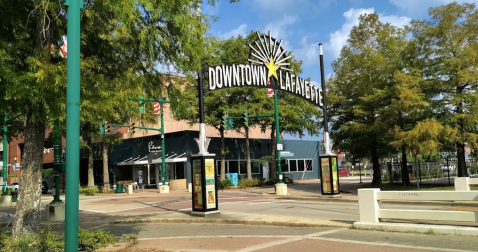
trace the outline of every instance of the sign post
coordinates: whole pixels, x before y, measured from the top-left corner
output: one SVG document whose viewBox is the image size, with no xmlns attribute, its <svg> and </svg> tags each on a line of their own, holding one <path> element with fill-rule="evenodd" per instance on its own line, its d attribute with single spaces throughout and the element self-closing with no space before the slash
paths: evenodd
<svg viewBox="0 0 478 252">
<path fill-rule="evenodd" d="M 65 213 L 68 217 L 65 222 L 65 243 L 64 247 L 66 252 L 78 251 L 78 230 L 79 208 L 79 179 L 80 121 L 80 11 L 83 7 L 83 0 L 64 0 L 67 6 L 67 31 L 68 41 L 67 74 L 66 123 L 66 140 L 67 138 L 66 148 L 68 152 L 66 180 L 66 194 Z"/>
<path fill-rule="evenodd" d="M 323 98 L 323 105 L 324 127 L 324 153 L 320 155 L 319 168 L 321 184 L 321 194 L 329 196 L 336 197 L 340 196 L 339 178 L 338 174 L 337 161 L 337 155 L 331 152 L 329 143 L 329 139 L 327 115 L 327 108 L 325 86 L 324 65 L 323 58 L 322 43 L 319 44 L 320 60 L 321 84 L 323 92 L 322 94 Z"/>
</svg>

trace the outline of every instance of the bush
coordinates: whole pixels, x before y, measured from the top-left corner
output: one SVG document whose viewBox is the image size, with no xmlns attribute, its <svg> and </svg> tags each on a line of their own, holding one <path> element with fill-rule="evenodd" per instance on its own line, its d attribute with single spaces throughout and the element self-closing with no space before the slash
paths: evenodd
<svg viewBox="0 0 478 252">
<path fill-rule="evenodd" d="M 59 252 L 64 251 L 64 240 L 60 240 L 58 236 L 55 232 L 52 231 L 50 227 L 46 229 L 41 230 L 40 236 L 41 246 L 41 251 L 55 252 Z"/>
<path fill-rule="evenodd" d="M 54 170 L 53 168 L 49 168 L 47 169 L 43 169 L 42 172 L 42 178 L 52 178 L 53 176 Z"/>
<path fill-rule="evenodd" d="M 265 185 L 265 181 L 263 179 L 259 178 L 254 178 L 252 179 L 243 179 L 239 182 L 239 186 L 242 190 L 243 189 L 247 187 L 252 187 L 263 186 Z"/>
<path fill-rule="evenodd" d="M 86 187 L 84 188 L 80 188 L 79 191 L 80 194 L 92 194 L 99 193 L 99 190 L 96 188 L 90 188 Z"/>
<path fill-rule="evenodd" d="M 94 251 L 100 248 L 105 247 L 111 244 L 114 244 L 117 240 L 115 237 L 107 232 L 101 230 L 93 231 L 87 231 L 83 229 L 79 228 L 78 237 L 78 245 L 80 250 L 93 251 Z"/>
<path fill-rule="evenodd" d="M 232 185 L 232 181 L 228 180 L 230 179 L 224 179 L 226 180 L 221 180 L 219 185 L 219 189 L 229 189 Z"/>
</svg>

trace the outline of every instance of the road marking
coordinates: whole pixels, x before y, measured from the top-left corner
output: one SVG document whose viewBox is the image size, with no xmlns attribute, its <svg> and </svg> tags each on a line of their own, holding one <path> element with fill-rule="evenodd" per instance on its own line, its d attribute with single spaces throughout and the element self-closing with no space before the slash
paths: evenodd
<svg viewBox="0 0 478 252">
<path fill-rule="evenodd" d="M 108 213 L 104 211 L 93 210 L 79 209 L 81 211 L 93 212 L 98 213 Z"/>
<path fill-rule="evenodd" d="M 155 207 L 160 206 L 172 204 L 176 203 L 191 202 L 190 198 L 189 200 L 177 201 L 166 201 L 153 204 L 145 206 L 131 208 L 118 210 L 113 211 L 109 211 L 105 213 L 110 213 L 121 212 L 126 211 L 139 209 L 151 207 Z"/>
<path fill-rule="evenodd" d="M 338 232 L 346 230 L 351 230 L 347 228 L 338 228 L 340 229 L 336 229 L 325 231 L 314 233 L 304 236 L 307 237 L 316 237 L 324 235 Z"/>
<path fill-rule="evenodd" d="M 149 238 L 139 238 L 138 241 L 155 240 L 180 239 L 193 239 L 216 238 L 247 238 L 251 237 L 266 238 L 284 238 L 284 240 L 276 241 L 259 245 L 246 248 L 241 250 L 236 250 L 239 252 L 248 252 L 266 248 L 287 243 L 297 241 L 304 239 L 311 239 L 329 241 L 333 242 L 352 243 L 365 245 L 380 246 L 414 249 L 420 249 L 436 251 L 464 252 L 469 252 L 472 250 L 468 250 L 450 249 L 433 247 L 419 246 L 415 246 L 396 244 L 388 243 L 370 242 L 351 240 L 340 239 L 320 237 L 310 237 L 311 235 L 324 234 L 342 231 L 343 229 L 334 230 L 336 229 L 332 230 L 321 232 L 304 236 L 285 236 L 263 235 L 257 235 L 253 236 L 247 235 L 237 235 L 215 236 L 193 236 L 171 237 Z"/>
<path fill-rule="evenodd" d="M 296 241 L 302 240 L 304 238 L 300 237 L 293 237 L 295 238 L 290 238 L 278 241 L 271 242 L 259 245 L 249 247 L 241 250 L 237 250 L 237 251 L 242 252 L 248 252 L 257 250 L 262 249 L 268 248 L 270 247 L 279 245 Z"/>
<path fill-rule="evenodd" d="M 280 200 L 276 201 L 268 201 L 252 202 L 247 202 L 246 204 L 250 205 L 259 204 L 263 204 L 278 203 L 290 202 L 294 202 L 296 200 Z"/>
<path fill-rule="evenodd" d="M 313 239 L 320 240 L 336 242 L 353 243 L 366 245 L 381 246 L 386 246 L 402 248 L 415 249 L 423 249 L 435 251 L 441 251 L 460 252 L 469 252 L 470 250 L 449 249 L 443 248 L 432 247 L 420 246 L 415 246 L 396 244 L 381 242 L 369 242 L 352 240 L 340 239 L 333 238 L 317 237 L 308 237 L 309 239 Z"/>
</svg>

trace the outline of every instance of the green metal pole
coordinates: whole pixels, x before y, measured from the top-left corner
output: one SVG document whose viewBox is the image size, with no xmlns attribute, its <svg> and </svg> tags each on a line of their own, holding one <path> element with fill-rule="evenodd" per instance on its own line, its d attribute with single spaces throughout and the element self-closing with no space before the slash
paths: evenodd
<svg viewBox="0 0 478 252">
<path fill-rule="evenodd" d="M 68 48 L 67 67 L 67 116 L 66 123 L 67 135 L 66 133 L 67 143 L 66 147 L 67 153 L 66 166 L 67 164 L 66 180 L 65 231 L 65 252 L 78 252 L 78 246 L 79 190 L 79 153 L 80 145 L 79 141 L 80 133 L 80 44 L 80 10 L 83 4 L 83 0 L 65 0 L 68 6 L 67 13 Z"/>
<path fill-rule="evenodd" d="M 3 135 L 3 180 L 2 195 L 7 195 L 6 185 L 7 183 L 7 176 L 8 172 L 7 167 L 7 161 L 8 143 L 7 136 L 8 126 L 7 128 L 8 115 L 6 111 L 4 111 L 4 116 Z"/>
<path fill-rule="evenodd" d="M 166 182 L 169 182 L 169 179 L 166 179 L 165 166 L 165 146 L 164 129 L 163 110 L 163 102 L 160 103 L 161 122 L 161 128 L 162 146 L 162 176 L 163 184 L 164 186 Z"/>
<path fill-rule="evenodd" d="M 277 94 L 277 90 L 274 90 L 274 104 L 275 114 L 276 134 L 276 147 L 279 143 L 280 145 L 280 139 L 279 120 L 278 101 Z M 276 153 L 277 157 L 277 164 L 279 176 L 279 182 L 277 183 L 283 183 L 282 178 L 282 173 L 280 161 L 281 159 L 280 152 L 278 149 Z M 271 78 L 273 83 L 275 86 L 275 82 L 273 78 Z"/>
<path fill-rule="evenodd" d="M 51 203 L 61 203 L 60 197 L 60 193 L 59 186 L 60 188 L 59 175 L 59 171 L 61 171 L 60 155 L 61 151 L 61 139 L 59 127 L 59 119 L 55 120 L 54 130 L 55 134 L 54 145 L 54 173 L 55 171 L 54 178 L 54 184 L 55 186 L 54 191 L 55 189 L 54 199 Z"/>
</svg>

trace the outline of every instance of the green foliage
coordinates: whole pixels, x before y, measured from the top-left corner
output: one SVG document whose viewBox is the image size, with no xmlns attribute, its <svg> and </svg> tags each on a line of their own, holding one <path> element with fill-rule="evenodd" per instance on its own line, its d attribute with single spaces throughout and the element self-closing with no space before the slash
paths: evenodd
<svg viewBox="0 0 478 252">
<path fill-rule="evenodd" d="M 99 189 L 95 187 L 96 188 L 83 187 L 85 188 L 80 188 L 79 191 L 80 194 L 92 194 L 99 193 L 100 191 Z"/>
<path fill-rule="evenodd" d="M 46 179 L 48 178 L 52 178 L 54 173 L 54 169 L 53 168 L 49 168 L 47 169 L 43 169 L 42 172 L 42 178 Z"/>
<path fill-rule="evenodd" d="M 107 232 L 100 230 L 92 231 L 88 231 L 81 228 L 79 228 L 78 235 L 78 245 L 80 250 L 93 251 L 94 251 L 100 248 L 105 247 L 118 241 L 117 240 L 113 235 L 112 235 Z"/>
<path fill-rule="evenodd" d="M 224 179 L 226 180 L 221 180 L 219 185 L 219 189 L 229 189 L 232 185 L 232 181 L 228 179 Z"/>
<path fill-rule="evenodd" d="M 252 179 L 243 179 L 239 181 L 239 187 L 242 189 L 249 187 L 258 187 L 263 186 L 265 185 L 265 181 L 261 178 L 254 178 Z"/>
<path fill-rule="evenodd" d="M 10 251 L 33 252 L 59 252 L 64 251 L 64 240 L 59 239 L 58 235 L 54 232 L 49 227 L 40 231 L 40 235 L 34 234 L 30 234 L 22 236 L 13 241 L 11 238 L 11 233 L 2 231 L 0 234 L 0 251 L 10 252 Z"/>
</svg>

